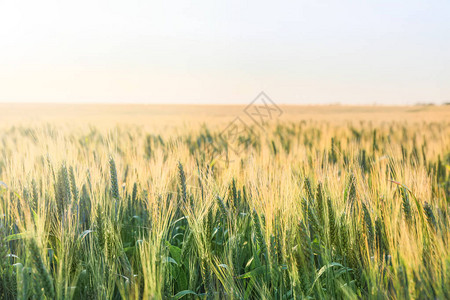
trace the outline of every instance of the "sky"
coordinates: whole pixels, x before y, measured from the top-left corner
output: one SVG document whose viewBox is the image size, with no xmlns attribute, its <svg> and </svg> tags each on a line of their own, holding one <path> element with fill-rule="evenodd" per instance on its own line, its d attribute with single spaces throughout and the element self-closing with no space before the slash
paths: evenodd
<svg viewBox="0 0 450 300">
<path fill-rule="evenodd" d="M 409 0 L 395 1 L 374 0 L 306 1 L 215 1 L 209 0 L 187 1 L 93 1 L 34 1 L 30 0 L 12 1 L 0 0 L 0 102 L 50 102 L 183 103 L 213 104 L 218 103 L 248 103 L 263 90 L 276 102 L 282 104 L 414 104 L 419 102 L 436 103 L 450 102 L 450 0 L 424 1 Z"/>
</svg>

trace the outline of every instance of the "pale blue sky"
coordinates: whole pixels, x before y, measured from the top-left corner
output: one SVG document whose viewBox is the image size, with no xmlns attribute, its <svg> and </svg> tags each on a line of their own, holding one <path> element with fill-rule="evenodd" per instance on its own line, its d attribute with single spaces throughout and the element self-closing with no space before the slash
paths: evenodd
<svg viewBox="0 0 450 300">
<path fill-rule="evenodd" d="M 431 102 L 440 103 L 450 101 L 450 1 L 254 1 L 36 1 L 0 1 L 0 102 L 79 102 L 182 103 L 249 103 L 262 89 L 278 103 L 313 104 L 317 103 L 378 104 L 413 104 L 417 102 Z"/>
</svg>

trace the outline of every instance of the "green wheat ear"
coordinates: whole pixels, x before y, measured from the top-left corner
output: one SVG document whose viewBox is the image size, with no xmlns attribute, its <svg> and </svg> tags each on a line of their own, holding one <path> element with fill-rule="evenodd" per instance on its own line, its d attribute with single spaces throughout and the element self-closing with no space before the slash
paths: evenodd
<svg viewBox="0 0 450 300">
<path fill-rule="evenodd" d="M 373 135 L 372 148 L 374 155 L 375 153 L 379 148 L 377 142 L 377 134 L 376 129 L 373 130 Z"/>
<path fill-rule="evenodd" d="M 69 168 L 70 182 L 72 195 L 73 203 L 76 203 L 78 200 L 79 193 L 77 188 L 74 171 L 73 167 L 72 166 Z"/>
<path fill-rule="evenodd" d="M 435 216 L 431 207 L 428 202 L 425 202 L 424 205 L 424 210 L 427 221 L 431 228 L 435 230 L 436 228 L 437 230 L 437 222 Z"/>
<path fill-rule="evenodd" d="M 83 184 L 81 192 L 80 202 L 79 209 L 79 218 L 84 228 L 88 228 L 89 227 L 89 223 L 91 212 L 91 202 L 89 194 L 87 190 L 86 184 Z"/>
<path fill-rule="evenodd" d="M 301 262 L 300 270 L 301 274 L 300 275 L 302 284 L 302 288 L 305 293 L 309 288 L 311 283 L 314 279 L 315 275 L 314 254 L 313 250 L 313 246 L 306 227 L 303 221 L 299 221 L 298 228 L 299 233 L 298 235 L 299 239 L 300 251 L 300 264 Z"/>
<path fill-rule="evenodd" d="M 132 203 L 135 204 L 137 200 L 138 189 L 136 181 L 133 185 L 132 196 Z"/>
<path fill-rule="evenodd" d="M 1 259 L 0 260 L 0 270 L 6 270 L 8 263 L 4 258 L 7 256 L 9 250 L 8 245 L 6 239 L 7 235 L 7 231 L 1 218 L 0 221 L 0 258 L 3 258 Z"/>
<path fill-rule="evenodd" d="M 187 194 L 186 183 L 186 179 L 183 167 L 181 163 L 182 162 L 178 162 L 178 167 L 179 183 L 181 195 L 181 200 L 182 198 L 183 203 L 187 203 Z"/>
<path fill-rule="evenodd" d="M 336 243 L 336 237 L 337 239 L 336 232 L 337 232 L 336 227 L 335 214 L 330 197 L 327 197 L 328 218 L 329 226 L 329 230 L 330 244 L 332 245 Z"/>
<path fill-rule="evenodd" d="M 375 234 L 376 242 L 378 249 L 380 257 L 384 256 L 387 252 L 388 251 L 388 247 L 386 238 L 386 234 L 384 224 L 380 218 L 377 218 L 375 222 Z"/>
<path fill-rule="evenodd" d="M 70 182 L 68 172 L 65 164 L 63 163 L 58 173 L 58 175 L 55 189 L 55 195 L 58 209 L 60 216 L 64 216 L 65 213 L 67 208 L 71 200 L 71 193 Z"/>
<path fill-rule="evenodd" d="M 201 274 L 203 281 L 204 287 L 207 295 L 206 300 L 210 300 L 214 299 L 214 289 L 212 276 L 210 268 L 209 268 L 207 259 L 204 256 L 201 260 Z"/>
<path fill-rule="evenodd" d="M 105 245 L 105 239 L 106 241 L 105 233 L 105 229 L 104 218 L 100 204 L 98 204 L 96 212 L 96 218 L 95 222 L 96 222 L 97 239 L 100 249 L 103 249 Z"/>
<path fill-rule="evenodd" d="M 238 210 L 239 207 L 240 209 L 240 201 L 237 190 L 236 185 L 236 181 L 234 177 L 232 180 L 231 186 L 229 188 L 229 194 L 228 198 L 229 202 L 228 202 L 233 213 L 234 215 Z"/>
<path fill-rule="evenodd" d="M 306 177 L 304 180 L 304 185 L 305 193 L 307 197 L 306 197 L 309 202 L 312 202 L 314 198 L 311 186 L 310 180 Z"/>
<path fill-rule="evenodd" d="M 268 261 L 268 251 L 266 242 L 264 238 L 263 231 L 263 229 L 261 225 L 260 219 L 255 209 L 254 208 L 252 215 L 253 222 L 254 226 L 254 230 L 256 239 L 262 253 L 264 254 L 266 261 Z"/>
<path fill-rule="evenodd" d="M 40 282 L 44 289 L 45 293 L 50 299 L 54 299 L 55 295 L 52 279 L 45 266 L 41 256 L 40 251 L 35 240 L 31 239 L 29 243 L 29 248 L 30 256 L 33 262 L 39 276 Z"/>
<path fill-rule="evenodd" d="M 311 204 L 309 205 L 308 206 L 308 212 L 307 216 L 308 222 L 309 227 L 311 236 L 313 238 L 317 235 L 321 236 L 321 233 L 322 229 L 319 223 L 318 219 L 316 215 L 316 212 L 313 205 Z"/>
<path fill-rule="evenodd" d="M 32 186 L 32 205 L 31 205 L 33 210 L 36 211 L 37 211 L 37 209 L 39 201 L 39 193 L 37 184 L 35 180 L 33 179 L 31 184 Z"/>
<path fill-rule="evenodd" d="M 227 220 L 229 215 L 229 211 L 220 196 L 218 196 L 216 197 L 219 208 L 220 213 L 223 220 L 225 221 Z"/>
<path fill-rule="evenodd" d="M 402 209 L 406 220 L 409 224 L 412 220 L 412 217 L 410 201 L 408 192 L 404 187 L 400 187 L 399 189 L 401 194 L 402 200 Z"/>
<path fill-rule="evenodd" d="M 305 219 L 307 219 L 308 215 L 308 209 L 309 205 L 307 199 L 303 197 L 301 200 L 301 207 L 304 220 Z"/>
<path fill-rule="evenodd" d="M 333 136 L 331 139 L 331 145 L 328 157 L 329 162 L 333 164 L 336 164 L 337 160 L 337 155 L 335 143 L 335 139 Z"/>
<path fill-rule="evenodd" d="M 318 217 L 319 221 L 322 226 L 324 225 L 324 201 L 323 196 L 322 183 L 319 182 L 317 187 L 316 196 L 317 209 Z"/>
<path fill-rule="evenodd" d="M 112 197 L 116 200 L 118 200 L 120 199 L 118 183 L 118 179 L 116 165 L 114 160 L 112 156 L 110 156 L 109 163 L 110 167 L 110 171 L 111 189 L 111 193 Z"/>
<path fill-rule="evenodd" d="M 233 201 L 237 201 L 238 200 L 237 197 L 236 179 L 234 177 L 232 180 L 232 193 Z"/>
<path fill-rule="evenodd" d="M 350 174 L 348 186 L 347 191 L 347 199 L 344 199 L 347 201 L 348 205 L 350 205 L 352 211 L 355 203 L 356 197 L 356 179 L 353 174 Z"/>
<path fill-rule="evenodd" d="M 374 231 L 371 217 L 369 211 L 366 206 L 365 203 L 362 203 L 363 212 L 364 216 L 364 221 L 367 234 L 368 244 L 369 244 L 369 248 L 372 249 L 373 245 L 374 237 Z"/>
<path fill-rule="evenodd" d="M 409 297 L 409 284 L 408 280 L 407 269 L 405 263 L 402 261 L 400 261 L 397 268 L 397 277 L 400 283 L 402 288 L 401 293 L 402 291 L 402 297 L 406 298 L 405 299 Z"/>
<path fill-rule="evenodd" d="M 345 214 L 342 214 L 340 218 L 339 227 L 339 233 L 340 247 L 341 253 L 348 256 L 350 247 L 349 238 L 348 226 L 347 226 L 345 218 Z"/>
<path fill-rule="evenodd" d="M 206 229 L 205 227 L 206 235 L 206 244 L 209 250 L 210 248 L 211 250 L 211 239 L 213 235 L 214 226 L 215 220 L 213 212 L 213 206 L 209 207 L 208 212 L 206 216 Z"/>
</svg>

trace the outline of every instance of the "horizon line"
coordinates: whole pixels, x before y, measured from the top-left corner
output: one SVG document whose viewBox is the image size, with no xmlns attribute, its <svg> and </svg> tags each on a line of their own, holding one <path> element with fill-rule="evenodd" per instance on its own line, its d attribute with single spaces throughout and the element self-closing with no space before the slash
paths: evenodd
<svg viewBox="0 0 450 300">
<path fill-rule="evenodd" d="M 89 102 L 79 101 L 57 102 L 46 101 L 38 102 L 28 102 L 24 101 L 14 102 L 6 102 L 0 101 L 0 105 L 134 105 L 173 106 L 245 106 L 250 103 L 197 103 L 193 102 L 189 103 L 181 103 L 171 102 L 167 103 L 149 102 L 116 102 L 118 101 L 110 102 Z M 450 105 L 450 101 L 444 101 L 440 103 L 428 102 L 419 102 L 411 104 L 407 103 L 397 103 L 399 104 L 391 103 L 387 104 L 383 103 L 343 103 L 339 102 L 321 103 L 277 103 L 277 105 L 284 106 L 353 106 L 370 107 L 377 106 L 381 107 L 422 106 L 445 106 Z"/>
</svg>

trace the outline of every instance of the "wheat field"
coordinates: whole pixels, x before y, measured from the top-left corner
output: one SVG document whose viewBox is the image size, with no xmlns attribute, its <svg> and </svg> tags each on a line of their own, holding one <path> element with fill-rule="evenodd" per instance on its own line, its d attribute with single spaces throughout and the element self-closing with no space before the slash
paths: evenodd
<svg viewBox="0 0 450 300">
<path fill-rule="evenodd" d="M 0 104 L 0 299 L 384 299 L 450 299 L 450 210 L 450 106 L 373 107 L 329 106 L 281 106 L 282 115 L 259 126 L 246 120 L 247 127 L 232 142 L 221 134 L 236 117 L 245 117 L 242 106 L 193 106 Z"/>
</svg>

